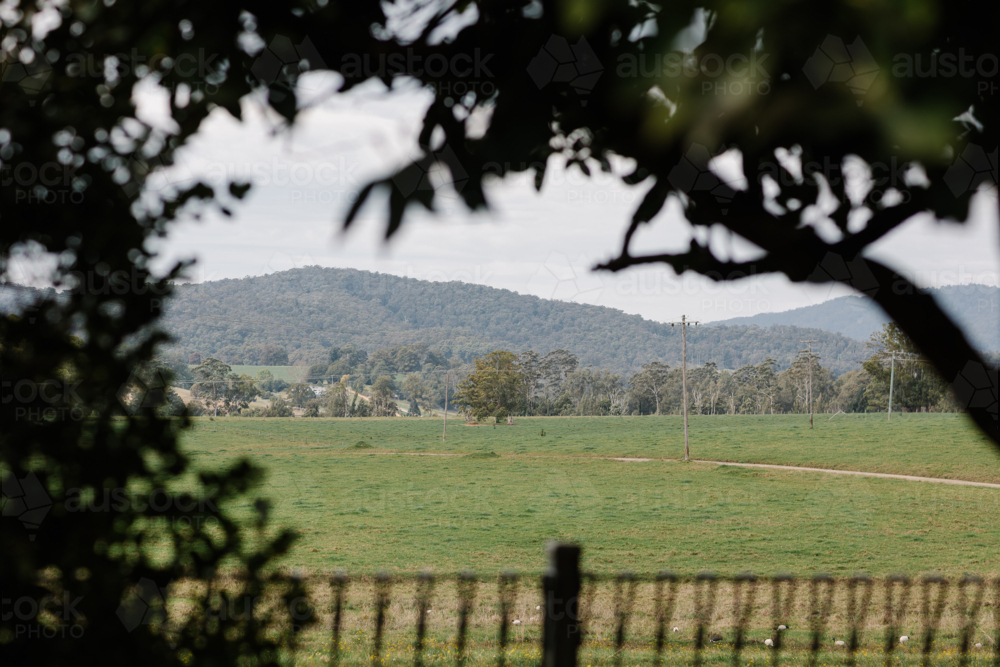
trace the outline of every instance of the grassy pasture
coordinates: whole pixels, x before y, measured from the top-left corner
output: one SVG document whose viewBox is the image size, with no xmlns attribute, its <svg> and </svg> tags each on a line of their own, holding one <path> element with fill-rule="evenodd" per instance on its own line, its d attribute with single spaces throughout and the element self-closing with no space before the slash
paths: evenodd
<svg viewBox="0 0 1000 667">
<path fill-rule="evenodd" d="M 232 372 L 238 375 L 245 374 L 255 378 L 260 371 L 265 369 L 271 372 L 274 378 L 283 380 L 290 383 L 294 383 L 303 382 L 308 374 L 309 366 L 268 366 L 246 365 L 231 365 Z M 194 369 L 193 365 L 188 367 Z"/>
<path fill-rule="evenodd" d="M 473 570 L 481 575 L 469 624 L 467 666 L 496 664 L 499 608 L 496 574 L 508 567 L 523 574 L 511 616 L 523 622 L 511 629 L 505 664 L 538 665 L 540 629 L 538 575 L 545 565 L 544 544 L 549 539 L 576 540 L 584 546 L 584 568 L 601 573 L 678 571 L 830 573 L 836 575 L 940 572 L 953 580 L 968 570 L 995 578 L 1000 572 L 1000 489 L 679 462 L 683 440 L 678 417 L 520 419 L 515 427 L 449 425 L 449 439 L 442 443 L 440 419 L 199 419 L 182 441 L 199 468 L 216 469 L 245 456 L 269 472 L 255 494 L 273 499 L 275 524 L 297 528 L 302 536 L 282 565 L 305 568 L 319 623 L 301 634 L 293 664 L 330 664 L 331 595 L 325 576 L 337 568 L 353 573 Z M 693 455 L 698 458 L 847 469 L 1000 482 L 1000 459 L 960 415 L 906 414 L 886 425 L 883 416 L 820 416 L 813 432 L 802 417 L 696 417 L 691 420 Z M 650 664 L 655 633 L 652 583 L 639 583 L 623 654 L 615 653 L 616 593 L 612 582 L 585 591 L 588 633 L 579 665 Z M 339 664 L 372 665 L 375 585 L 371 577 L 353 577 L 347 595 Z M 384 663 L 412 663 L 417 614 L 415 579 L 408 577 L 393 582 L 381 653 Z M 458 592 L 453 577 L 435 586 L 422 664 L 455 663 Z M 681 589 L 664 656 L 665 664 L 693 664 L 695 613 L 693 588 Z M 760 587 L 740 665 L 768 664 L 774 655 L 762 642 L 773 633 L 770 590 Z M 783 663 L 809 665 L 810 608 L 804 582 L 790 614 Z M 711 624 L 725 639 L 705 649 L 701 665 L 732 665 L 733 590 L 723 582 Z M 878 589 L 863 631 L 856 665 L 885 665 L 883 600 Z M 974 624 L 970 665 L 991 665 L 998 607 L 992 589 Z M 953 584 L 930 664 L 958 664 L 958 636 L 962 621 Z M 896 649 L 893 665 L 922 665 L 920 591 L 915 586 L 899 632 L 916 640 Z M 839 587 L 817 664 L 847 664 L 847 654 L 832 643 L 847 636 L 846 598 Z M 249 520 L 252 500 L 226 508 Z M 615 461 L 614 457 L 655 458 L 651 461 Z"/>
<path fill-rule="evenodd" d="M 889 473 L 1000 483 L 1000 456 L 962 414 L 897 414 L 889 424 L 884 415 L 816 415 L 816 428 L 809 430 L 807 415 L 740 416 L 694 416 L 690 418 L 691 454 L 695 459 L 776 464 Z M 449 418 L 448 440 L 443 443 L 441 418 L 329 419 L 224 419 L 209 423 L 203 419 L 188 442 L 199 442 L 198 429 L 219 429 L 212 442 L 224 443 L 222 429 L 251 429 L 265 436 L 311 442 L 342 448 L 363 440 L 381 451 L 461 454 L 481 451 L 532 456 L 550 456 L 683 458 L 682 418 L 676 416 L 646 417 L 582 417 L 518 418 L 514 426 L 465 426 L 463 420 Z"/>
<path fill-rule="evenodd" d="M 440 419 L 339 420 L 201 419 L 184 437 L 184 446 L 201 468 L 213 469 L 244 456 L 269 470 L 267 481 L 257 490 L 274 501 L 276 523 L 298 529 L 302 536 L 285 563 L 317 572 L 340 568 L 353 572 L 432 570 L 451 573 L 466 568 L 485 574 L 508 568 L 537 573 L 544 567 L 543 543 L 551 538 L 579 541 L 584 547 L 584 567 L 597 571 L 699 570 L 851 574 L 856 571 L 960 574 L 966 571 L 1000 574 L 1000 490 L 814 473 L 748 469 L 679 461 L 619 462 L 607 457 L 679 457 L 683 447 L 679 417 L 520 419 L 515 427 L 449 425 L 449 439 L 442 444 Z M 700 458 L 863 470 L 1000 482 L 1000 460 L 961 415 L 906 414 L 886 425 L 884 416 L 820 415 L 812 433 L 802 416 L 692 417 L 691 454 Z M 251 502 L 230 509 L 249 518 Z"/>
</svg>

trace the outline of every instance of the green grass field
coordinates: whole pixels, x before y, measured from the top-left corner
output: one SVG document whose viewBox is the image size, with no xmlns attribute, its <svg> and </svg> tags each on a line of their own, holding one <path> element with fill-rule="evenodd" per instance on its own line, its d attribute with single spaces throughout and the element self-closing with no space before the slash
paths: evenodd
<svg viewBox="0 0 1000 667">
<path fill-rule="evenodd" d="M 537 573 L 544 568 L 544 543 L 552 538 L 582 543 L 585 567 L 602 572 L 674 570 L 691 573 L 699 570 L 851 574 L 856 571 L 960 574 L 966 571 L 1000 574 L 1000 490 L 816 473 L 750 469 L 672 460 L 620 462 L 609 457 L 679 458 L 684 453 L 681 423 L 678 417 L 518 419 L 516 426 L 469 426 L 450 420 L 447 442 L 442 443 L 440 419 L 317 420 L 313 419 L 199 419 L 182 443 L 200 468 L 213 469 L 244 456 L 268 470 L 269 476 L 258 492 L 274 501 L 276 523 L 298 529 L 303 535 L 284 563 L 315 571 L 457 571 L 466 568 L 492 575 L 506 568 Z M 885 424 L 884 415 L 819 415 L 812 432 L 803 416 L 692 417 L 691 448 L 693 458 L 797 465 L 1000 482 L 1000 459 L 962 415 L 904 414 Z M 249 518 L 250 500 L 230 509 Z"/>
<path fill-rule="evenodd" d="M 231 365 L 232 372 L 238 375 L 245 374 L 255 378 L 260 371 L 265 369 L 271 372 L 274 378 L 280 379 L 290 383 L 302 382 L 308 374 L 309 366 L 267 366 L 245 365 Z M 196 368 L 190 364 L 189 368 Z"/>
</svg>

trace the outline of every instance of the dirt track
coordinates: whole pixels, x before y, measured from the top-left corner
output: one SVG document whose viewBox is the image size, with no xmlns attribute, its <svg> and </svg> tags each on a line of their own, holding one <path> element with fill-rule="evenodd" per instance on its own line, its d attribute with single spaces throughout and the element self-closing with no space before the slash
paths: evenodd
<svg viewBox="0 0 1000 667">
<path fill-rule="evenodd" d="M 728 466 L 782 470 L 859 476 L 922 482 L 1000 489 L 1000 484 L 941 478 L 925 477 L 897 474 L 819 468 L 772 464 L 745 463 L 692 459 L 691 463 L 701 463 Z M 610 460 L 629 463 L 634 462 L 639 463 L 659 461 L 664 462 L 679 462 L 681 459 L 671 459 L 620 457 L 536 455 L 527 455 L 533 458 L 554 458 L 593 459 Z M 420 456 L 464 456 L 459 453 L 440 453 L 402 452 L 403 455 Z"/>
<path fill-rule="evenodd" d="M 990 488 L 1000 489 L 1000 484 L 941 478 L 936 478 L 884 473 L 829 469 L 771 464 L 743 463 L 691 459 L 695 463 L 704 463 L 727 466 L 813 472 L 894 479 L 923 482 Z M 656 460 L 667 461 L 678 461 L 678 459 L 621 458 L 615 458 L 611 460 L 626 462 L 648 462 Z"/>
</svg>

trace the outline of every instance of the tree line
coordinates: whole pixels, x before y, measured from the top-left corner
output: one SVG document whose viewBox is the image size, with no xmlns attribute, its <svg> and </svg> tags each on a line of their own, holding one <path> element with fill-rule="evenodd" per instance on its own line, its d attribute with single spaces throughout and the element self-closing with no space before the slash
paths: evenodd
<svg viewBox="0 0 1000 667">
<path fill-rule="evenodd" d="M 836 377 L 831 369 L 822 365 L 822 356 L 803 349 L 783 371 L 772 357 L 728 371 L 711 362 L 689 368 L 687 381 L 689 413 L 711 415 L 809 413 L 810 407 L 820 413 L 884 411 L 888 408 L 890 375 L 892 380 L 894 409 L 905 411 L 954 411 L 958 409 L 948 387 L 921 357 L 895 323 L 888 323 L 865 344 L 869 354 L 861 368 Z M 498 350 L 475 360 L 475 370 L 459 385 L 453 400 L 470 420 L 512 421 L 514 415 L 650 415 L 681 414 L 683 407 L 682 369 L 657 361 L 644 364 L 638 372 L 628 375 L 580 366 L 575 355 L 565 350 L 558 350 L 541 357 L 531 350 L 521 354 Z"/>
<path fill-rule="evenodd" d="M 545 353 L 496 350 L 475 358 L 471 364 L 420 342 L 375 350 L 371 354 L 353 344 L 331 348 L 326 362 L 310 366 L 304 382 L 288 383 L 262 368 L 255 376 L 234 373 L 230 365 L 211 357 L 191 369 L 176 360 L 168 371 L 187 378 L 193 400 L 188 405 L 189 414 L 290 417 L 298 407 L 304 416 L 354 417 L 417 416 L 444 409 L 446 399 L 470 421 L 510 421 L 516 416 L 568 416 L 663 415 L 680 414 L 683 408 L 682 369 L 658 360 L 647 363 L 634 373 L 619 373 L 583 365 L 575 353 L 562 348 Z M 690 414 L 712 415 L 809 413 L 810 405 L 818 413 L 886 411 L 892 380 L 894 409 L 902 411 L 953 411 L 958 409 L 946 385 L 929 367 L 895 323 L 888 323 L 866 343 L 867 359 L 859 360 L 860 368 L 837 377 L 823 362 L 821 351 L 802 350 L 784 370 L 773 358 L 727 370 L 712 362 L 688 366 L 688 401 Z M 177 412 L 179 399 L 174 396 L 167 402 L 168 408 Z"/>
</svg>

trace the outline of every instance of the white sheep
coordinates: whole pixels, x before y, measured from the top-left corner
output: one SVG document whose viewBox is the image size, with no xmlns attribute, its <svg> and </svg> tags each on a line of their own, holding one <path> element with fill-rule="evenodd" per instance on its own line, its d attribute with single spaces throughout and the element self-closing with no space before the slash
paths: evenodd
<svg viewBox="0 0 1000 667">
<path fill-rule="evenodd" d="M 513 625 L 517 626 L 522 624 L 522 621 L 517 619 L 516 618 L 513 622 Z"/>
<path fill-rule="evenodd" d="M 983 647 L 983 644 L 980 642 L 975 644 L 975 648 L 979 649 Z"/>
<path fill-rule="evenodd" d="M 787 630 L 788 628 L 786 625 L 782 624 L 778 626 L 778 630 L 780 631 Z"/>
<path fill-rule="evenodd" d="M 899 642 L 902 644 L 908 642 L 909 640 L 909 636 L 904 635 L 899 638 Z"/>
<path fill-rule="evenodd" d="M 536 610 L 540 610 L 543 608 L 540 605 L 538 606 L 536 606 Z"/>
<path fill-rule="evenodd" d="M 767 646 L 773 646 L 773 640 L 769 638 L 768 638 L 764 640 L 764 644 Z"/>
<path fill-rule="evenodd" d="M 672 630 L 674 633 L 679 632 L 679 628 L 674 626 Z"/>
<path fill-rule="evenodd" d="M 835 646 L 845 646 L 845 642 L 842 640 L 837 640 L 834 642 Z"/>
</svg>

